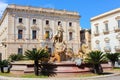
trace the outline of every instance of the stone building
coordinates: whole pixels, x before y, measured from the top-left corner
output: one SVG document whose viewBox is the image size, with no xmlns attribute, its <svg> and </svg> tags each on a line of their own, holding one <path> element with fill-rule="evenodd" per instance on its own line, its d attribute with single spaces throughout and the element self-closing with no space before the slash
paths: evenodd
<svg viewBox="0 0 120 80">
<path fill-rule="evenodd" d="M 113 10 L 102 14 L 94 17 L 92 18 L 91 19 L 91 29 L 92 35 L 91 33 L 91 38 L 92 44 L 91 42 L 92 46 L 92 50 L 100 50 L 104 52 L 112 52 L 112 53 L 116 52 L 120 52 L 120 8 Z"/>
<path fill-rule="evenodd" d="M 89 49 L 91 49 L 91 30 L 89 29 L 81 29 L 80 32 L 80 38 L 81 46 L 84 42 L 87 46 L 88 44 Z"/>
<path fill-rule="evenodd" d="M 67 47 L 73 48 L 73 50 L 76 54 L 77 53 L 80 46 L 80 33 L 79 35 L 80 29 L 79 21 L 80 17 L 79 13 L 75 12 L 68 11 L 64 10 L 59 10 L 44 8 L 35 7 L 27 6 L 11 5 L 13 4 L 9 5 L 8 6 L 5 10 L 0 21 L 0 52 L 2 55 L 2 59 L 6 59 L 10 54 L 14 53 L 18 54 L 22 54 L 24 55 L 25 50 L 30 49 L 30 50 L 35 49 L 42 47 L 44 47 L 47 45 L 49 49 L 49 52 L 52 53 L 53 51 L 53 36 L 56 34 L 57 28 L 60 24 L 61 25 L 64 31 L 63 34 L 63 39 L 67 45 Z"/>
</svg>

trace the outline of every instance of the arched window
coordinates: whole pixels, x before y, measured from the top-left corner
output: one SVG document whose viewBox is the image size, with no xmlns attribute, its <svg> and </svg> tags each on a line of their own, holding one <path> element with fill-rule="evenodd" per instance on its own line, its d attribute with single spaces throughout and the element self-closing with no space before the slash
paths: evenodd
<svg viewBox="0 0 120 80">
<path fill-rule="evenodd" d="M 46 20 L 46 25 L 49 25 L 49 20 Z"/>
<path fill-rule="evenodd" d="M 73 26 L 72 25 L 72 22 L 69 22 L 69 27 Z"/>
<path fill-rule="evenodd" d="M 33 19 L 33 24 L 36 24 L 36 19 Z"/>
<path fill-rule="evenodd" d="M 61 24 L 61 21 L 58 21 L 58 26 L 62 25 Z"/>
</svg>

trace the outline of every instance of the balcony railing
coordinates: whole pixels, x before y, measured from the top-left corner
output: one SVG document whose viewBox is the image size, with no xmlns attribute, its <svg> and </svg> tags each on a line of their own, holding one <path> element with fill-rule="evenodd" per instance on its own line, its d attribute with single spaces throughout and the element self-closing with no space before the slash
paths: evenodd
<svg viewBox="0 0 120 80">
<path fill-rule="evenodd" d="M 116 52 L 120 52 L 120 44 L 119 46 L 115 46 L 115 48 Z"/>
<path fill-rule="evenodd" d="M 105 34 L 109 34 L 109 30 L 107 30 L 103 29 L 103 33 Z"/>
<path fill-rule="evenodd" d="M 52 41 L 52 37 L 49 37 L 45 38 L 43 34 L 43 37 L 42 35 L 38 35 L 37 33 L 36 38 L 34 38 L 33 39 L 32 34 L 24 34 L 20 37 L 18 39 L 18 34 L 12 35 L 14 34 L 8 34 L 8 37 L 6 38 L 6 42 L 29 42 L 27 41 L 32 42 L 41 42 L 43 40 L 44 41 L 48 41 L 46 42 Z"/>
<path fill-rule="evenodd" d="M 95 36 L 99 36 L 99 32 L 95 31 L 94 34 Z"/>
<path fill-rule="evenodd" d="M 114 26 L 114 31 L 116 32 L 120 32 L 120 27 L 116 26 L 115 28 Z"/>
<path fill-rule="evenodd" d="M 8 41 L 9 42 L 22 41 L 35 40 L 39 40 L 39 38 L 42 38 L 38 35 L 36 35 L 36 38 L 32 38 L 32 34 L 23 34 L 21 37 L 20 35 L 18 39 L 18 34 L 8 34 L 7 42 Z"/>
</svg>

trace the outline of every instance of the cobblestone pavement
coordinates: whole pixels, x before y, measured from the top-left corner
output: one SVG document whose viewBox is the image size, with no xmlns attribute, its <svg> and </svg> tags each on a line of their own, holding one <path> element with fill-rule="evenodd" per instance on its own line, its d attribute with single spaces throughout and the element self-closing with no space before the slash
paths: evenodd
<svg viewBox="0 0 120 80">
<path fill-rule="evenodd" d="M 78 77 L 74 78 L 18 78 L 8 77 L 0 76 L 0 80 L 120 80 L 120 74 L 113 74 L 115 75 L 102 76 L 91 77 L 83 78 L 76 78 Z"/>
</svg>

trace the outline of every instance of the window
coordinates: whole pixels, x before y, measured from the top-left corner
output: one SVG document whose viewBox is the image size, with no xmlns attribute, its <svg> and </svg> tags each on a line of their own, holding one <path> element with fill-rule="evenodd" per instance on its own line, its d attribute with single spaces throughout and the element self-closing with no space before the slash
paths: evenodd
<svg viewBox="0 0 120 80">
<path fill-rule="evenodd" d="M 101 50 L 99 42 L 97 45 L 96 43 L 96 50 Z"/>
<path fill-rule="evenodd" d="M 69 26 L 71 27 L 72 26 L 72 22 L 69 22 Z"/>
<path fill-rule="evenodd" d="M 36 51 L 38 49 L 34 48 L 33 47 L 33 51 Z"/>
<path fill-rule="evenodd" d="M 58 21 L 58 26 L 62 25 L 61 24 L 61 21 Z"/>
<path fill-rule="evenodd" d="M 32 39 L 36 39 L 36 30 L 32 30 Z"/>
<path fill-rule="evenodd" d="M 80 38 L 81 42 L 84 42 L 85 40 L 85 32 L 86 31 L 82 30 L 80 32 Z"/>
<path fill-rule="evenodd" d="M 118 20 L 118 28 L 120 28 L 120 20 Z"/>
<path fill-rule="evenodd" d="M 19 23 L 23 23 L 22 18 L 19 18 Z"/>
<path fill-rule="evenodd" d="M 46 21 L 46 25 L 49 25 L 49 21 L 47 19 Z"/>
<path fill-rule="evenodd" d="M 105 23 L 105 31 L 108 31 L 108 23 Z"/>
<path fill-rule="evenodd" d="M 72 33 L 73 32 L 69 32 L 69 40 L 71 40 L 73 39 L 72 36 L 73 38 Z"/>
<path fill-rule="evenodd" d="M 105 49 L 106 51 L 110 51 L 111 49 L 109 42 L 104 43 L 106 44 Z"/>
<path fill-rule="evenodd" d="M 18 54 L 21 54 L 22 56 L 23 52 L 23 48 L 18 48 Z"/>
<path fill-rule="evenodd" d="M 98 26 L 94 26 L 96 27 L 96 32 L 99 33 Z"/>
<path fill-rule="evenodd" d="M 18 30 L 18 39 L 22 39 L 23 31 L 24 30 Z"/>
<path fill-rule="evenodd" d="M 33 24 L 36 24 L 36 19 L 33 19 Z"/>
<path fill-rule="evenodd" d="M 49 39 L 50 33 L 49 31 L 46 31 L 45 34 L 46 39 Z"/>
</svg>

